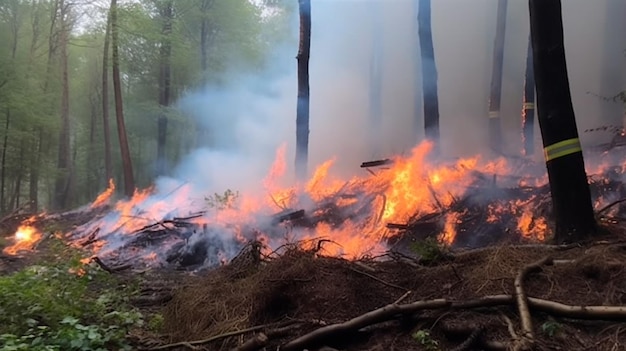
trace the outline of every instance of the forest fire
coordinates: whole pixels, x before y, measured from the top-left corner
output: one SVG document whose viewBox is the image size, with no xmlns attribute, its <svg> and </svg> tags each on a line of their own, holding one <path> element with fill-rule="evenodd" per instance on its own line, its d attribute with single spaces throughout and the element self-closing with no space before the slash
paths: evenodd
<svg viewBox="0 0 626 351">
<path fill-rule="evenodd" d="M 166 189 L 152 188 L 136 192 L 132 198 L 117 202 L 110 212 L 79 227 L 67 235 L 74 245 L 91 250 L 94 255 L 126 264 L 140 262 L 147 265 L 209 266 L 219 264 L 235 256 L 246 243 L 252 240 L 264 242 L 268 254 L 285 243 L 326 239 L 331 243 L 324 246 L 324 254 L 353 258 L 381 254 L 407 237 L 415 239 L 432 237 L 452 247 L 477 247 L 504 240 L 544 241 L 549 234 L 549 191 L 545 183 L 545 171 L 538 165 L 504 159 L 483 160 L 479 157 L 465 158 L 447 162 L 433 162 L 428 157 L 433 144 L 425 141 L 415 147 L 409 156 L 366 163 L 369 173 L 346 180 L 331 176 L 332 159 L 320 165 L 306 183 L 290 186 L 284 186 L 285 164 L 285 146 L 278 148 L 275 161 L 257 192 L 240 193 L 229 189 L 222 193 L 199 197 L 190 184 L 185 183 Z M 97 198 L 94 204 L 100 204 L 111 196 L 112 182 L 109 188 Z"/>
<path fill-rule="evenodd" d="M 42 238 L 42 234 L 36 227 L 31 224 L 36 220 L 36 216 L 33 216 L 23 222 L 18 228 L 14 234 L 12 240 L 14 244 L 3 249 L 3 253 L 9 255 L 16 255 L 22 251 L 30 251 L 35 244 Z"/>
</svg>

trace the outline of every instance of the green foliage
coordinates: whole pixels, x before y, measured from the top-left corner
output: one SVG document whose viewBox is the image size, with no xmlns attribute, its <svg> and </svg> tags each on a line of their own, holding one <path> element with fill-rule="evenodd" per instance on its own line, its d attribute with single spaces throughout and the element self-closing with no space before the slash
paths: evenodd
<svg viewBox="0 0 626 351">
<path fill-rule="evenodd" d="M 57 264 L 32 266 L 7 276 L 0 276 L 0 351 L 17 350 L 105 350 L 114 349 L 129 350 L 130 347 L 124 339 L 129 328 L 142 325 L 142 315 L 125 306 L 129 292 L 119 288 L 111 276 L 94 267 L 84 266 L 73 259 Z M 93 288 L 94 284 L 111 287 L 97 292 Z"/>
<path fill-rule="evenodd" d="M 439 350 L 439 345 L 438 341 L 434 340 L 428 330 L 418 330 L 412 335 L 413 339 L 417 341 L 425 350 L 430 351 L 435 351 Z"/>
<path fill-rule="evenodd" d="M 215 194 L 205 197 L 205 201 L 206 201 L 209 208 L 213 208 L 219 210 L 230 209 L 235 208 L 236 202 L 240 195 L 238 191 L 234 193 L 231 189 L 227 189 L 223 194 L 213 193 Z"/>
<path fill-rule="evenodd" d="M 555 321 L 546 321 L 541 325 L 542 332 L 550 337 L 552 337 L 558 334 L 562 331 L 562 325 L 559 323 Z"/>
<path fill-rule="evenodd" d="M 420 260 L 428 262 L 436 261 L 445 257 L 448 253 L 448 249 L 445 245 L 440 242 L 435 238 L 430 237 L 423 240 L 415 242 L 411 244 L 410 249 L 415 253 L 420 256 Z"/>
</svg>

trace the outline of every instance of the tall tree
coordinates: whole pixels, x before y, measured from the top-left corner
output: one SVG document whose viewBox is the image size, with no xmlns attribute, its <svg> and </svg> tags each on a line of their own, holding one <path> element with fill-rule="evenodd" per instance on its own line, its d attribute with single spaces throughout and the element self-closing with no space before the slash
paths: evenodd
<svg viewBox="0 0 626 351">
<path fill-rule="evenodd" d="M 106 181 L 112 180 L 113 176 L 110 135 L 109 116 L 109 100 L 108 96 L 109 89 L 108 82 L 109 52 L 111 29 L 111 11 L 108 12 L 104 36 L 104 43 L 102 65 L 102 93 L 101 91 L 102 107 L 103 137 L 104 141 L 105 174 Z"/>
<path fill-rule="evenodd" d="M 560 0 L 530 0 L 529 5 L 534 68 L 537 92 L 538 116 L 542 136 L 556 224 L 555 237 L 556 243 L 567 243 L 581 241 L 596 232 L 597 224 L 594 217 L 590 193 L 584 166 L 584 161 L 572 103 L 567 71 L 563 35 L 563 26 Z"/>
<path fill-rule="evenodd" d="M 158 119 L 157 144 L 157 175 L 164 175 L 166 172 L 166 158 L 165 154 L 166 148 L 168 119 L 167 116 L 167 110 L 170 104 L 171 94 L 171 68 L 172 46 L 172 23 L 174 14 L 173 9 L 173 0 L 169 0 L 164 2 L 162 7 L 159 8 L 160 16 L 163 22 L 162 27 L 160 49 L 160 67 L 158 83 L 159 89 L 159 95 L 158 102 L 161 109 Z"/>
<path fill-rule="evenodd" d="M 201 0 L 200 7 L 201 18 L 200 31 L 200 64 L 203 76 L 207 72 L 208 68 L 208 49 L 210 42 L 211 32 L 212 32 L 210 23 L 209 18 L 209 11 L 213 4 L 215 0 Z"/>
<path fill-rule="evenodd" d="M 111 30 L 112 62 L 114 96 L 115 102 L 116 117 L 121 156 L 123 165 L 124 187 L 124 192 L 126 196 L 132 196 L 135 190 L 135 186 L 132 163 L 124 119 L 123 104 L 120 75 L 119 59 L 118 40 L 119 26 L 117 22 L 117 0 L 111 0 L 110 6 Z"/>
<path fill-rule="evenodd" d="M 296 138 L 295 172 L 298 179 L 303 180 L 307 174 L 309 130 L 310 95 L 309 78 L 310 43 L 311 39 L 311 0 L 299 0 L 300 35 L 297 59 L 298 88 L 297 99 Z"/>
<path fill-rule="evenodd" d="M 68 50 L 70 31 L 70 11 L 71 3 L 64 0 L 59 0 L 59 21 L 60 25 L 59 36 L 59 41 L 62 91 L 61 98 L 61 126 L 59 136 L 58 157 L 57 162 L 58 174 L 55 184 L 53 208 L 57 210 L 62 209 L 66 207 L 71 196 L 72 171 L 70 141 L 70 134 L 69 85 Z"/>
<path fill-rule="evenodd" d="M 501 138 L 501 123 L 500 119 L 502 78 L 506 22 L 507 0 L 498 0 L 497 11 L 497 16 L 496 31 L 494 45 L 492 68 L 492 73 L 490 89 L 489 110 L 489 140 L 491 149 L 496 152 L 500 152 L 502 143 Z"/>
<path fill-rule="evenodd" d="M 382 125 L 382 100 L 383 66 L 382 62 L 383 58 L 383 52 L 382 48 L 383 40 L 383 28 L 381 24 L 382 10 L 381 1 L 375 1 L 371 7 L 372 23 L 372 45 L 370 63 L 369 105 L 369 138 L 368 142 L 374 155 L 381 152 L 381 141 L 380 132 Z"/>
<path fill-rule="evenodd" d="M 435 142 L 434 154 L 439 153 L 439 140 L 440 136 L 439 123 L 438 89 L 437 84 L 437 74 L 432 34 L 431 13 L 431 0 L 419 0 L 418 17 L 418 33 L 420 45 L 422 76 L 423 105 L 424 113 L 424 129 L 426 138 Z"/>
<path fill-rule="evenodd" d="M 532 48 L 532 42 L 530 36 L 529 37 L 527 53 L 524 92 L 523 100 L 522 119 L 524 149 L 524 153 L 527 157 L 534 153 L 534 139 L 535 99 L 535 82 L 532 55 L 533 55 Z"/>
</svg>

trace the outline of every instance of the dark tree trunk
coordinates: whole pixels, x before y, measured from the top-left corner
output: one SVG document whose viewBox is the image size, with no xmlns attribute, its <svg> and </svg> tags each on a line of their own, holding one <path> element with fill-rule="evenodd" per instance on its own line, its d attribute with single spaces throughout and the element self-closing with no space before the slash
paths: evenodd
<svg viewBox="0 0 626 351">
<path fill-rule="evenodd" d="M 533 66 L 532 51 L 532 42 L 530 36 L 529 38 L 526 65 L 525 82 L 522 115 L 523 138 L 524 146 L 524 153 L 527 157 L 534 153 L 534 140 L 535 88 L 535 82 Z"/>
<path fill-rule="evenodd" d="M 23 162 L 25 155 L 26 144 L 23 138 L 20 147 L 20 151 L 19 166 L 15 181 L 15 186 L 13 194 L 10 201 L 9 210 L 12 210 L 19 207 L 20 202 L 20 198 L 21 186 L 23 175 L 24 162 Z"/>
<path fill-rule="evenodd" d="M 60 2 L 60 55 L 62 79 L 61 114 L 61 126 L 59 136 L 58 158 L 57 163 L 58 174 L 55 184 L 55 192 L 53 204 L 53 209 L 58 210 L 65 208 L 68 203 L 68 196 L 72 169 L 71 168 L 70 134 L 69 95 L 68 58 L 67 48 L 69 39 L 69 25 L 68 21 L 69 11 L 68 5 L 62 0 Z"/>
<path fill-rule="evenodd" d="M 489 140 L 491 149 L 497 153 L 501 153 L 501 149 L 502 143 L 500 114 L 501 104 L 501 94 L 502 78 L 505 34 L 506 24 L 507 0 L 498 0 L 496 32 L 494 43 L 492 77 L 490 89 L 489 112 Z"/>
<path fill-rule="evenodd" d="M 432 36 L 431 13 L 431 0 L 419 0 L 418 17 L 418 33 L 420 45 L 422 76 L 423 105 L 424 113 L 424 129 L 426 138 L 434 142 L 435 146 L 433 153 L 438 155 L 439 151 L 439 140 L 440 136 L 439 123 L 438 89 L 437 84 L 437 74 Z"/>
<path fill-rule="evenodd" d="M 537 90 L 538 118 L 542 136 L 556 224 L 555 239 L 558 244 L 576 242 L 589 238 L 597 229 L 592 206 L 590 192 L 585 171 L 582 151 L 579 139 L 569 86 L 563 37 L 563 26 L 560 0 L 530 0 L 529 4 L 535 78 Z"/>
<path fill-rule="evenodd" d="M 113 175 L 112 164 L 111 145 L 109 121 L 109 101 L 108 94 L 109 90 L 108 85 L 109 48 L 110 43 L 111 23 L 111 14 L 109 11 L 105 32 L 102 66 L 102 113 L 103 129 L 104 147 L 105 169 L 105 183 L 112 179 Z"/>
<path fill-rule="evenodd" d="M 210 25 L 208 15 L 208 11 L 214 2 L 214 0 L 202 0 L 200 5 L 201 15 L 200 42 L 200 64 L 203 76 L 207 72 L 208 68 L 208 51 L 210 32 Z"/>
<path fill-rule="evenodd" d="M 6 116 L 5 131 L 3 140 L 2 149 L 1 163 L 0 176 L 0 213 L 4 213 L 6 209 L 5 206 L 6 202 L 5 196 L 6 174 L 6 159 L 8 144 L 9 131 L 11 116 L 11 111 L 7 107 Z"/>
<path fill-rule="evenodd" d="M 373 19 L 372 32 L 372 46 L 370 66 L 369 104 L 369 138 L 368 143 L 371 148 L 372 155 L 378 155 L 381 151 L 382 105 L 382 100 L 383 66 L 382 62 L 383 58 L 382 43 L 383 43 L 381 22 L 382 10 L 380 2 L 374 2 L 374 6 L 372 6 L 372 15 Z"/>
<path fill-rule="evenodd" d="M 131 197 L 135 191 L 135 187 L 132 164 L 126 131 L 123 112 L 123 102 L 121 92 L 121 85 L 119 65 L 118 42 L 117 11 L 117 0 L 111 0 L 110 10 L 111 24 L 112 67 L 113 75 L 113 82 L 115 105 L 116 117 L 121 156 L 123 165 L 124 185 L 124 191 L 125 195 Z"/>
<path fill-rule="evenodd" d="M 36 132 L 37 136 L 36 137 L 37 142 L 34 148 L 36 148 L 36 152 L 32 156 L 30 169 L 29 186 L 29 191 L 30 211 L 33 213 L 37 212 L 39 205 L 38 189 L 39 183 L 39 169 L 41 161 L 41 156 L 43 152 L 43 128 L 38 128 Z"/>
<path fill-rule="evenodd" d="M 159 104 L 161 107 L 161 113 L 158 119 L 157 152 L 157 175 L 164 175 L 166 172 L 166 156 L 167 126 L 168 122 L 167 117 L 167 108 L 170 104 L 171 88 L 171 40 L 173 13 L 173 2 L 169 0 L 160 11 L 163 22 L 162 33 L 162 38 L 160 50 L 160 66 L 159 89 Z"/>
<path fill-rule="evenodd" d="M 296 134 L 296 144 L 295 171 L 297 179 L 304 180 L 307 175 L 309 130 L 310 95 L 309 76 L 310 43 L 311 39 L 311 4 L 310 0 L 299 0 L 300 35 L 297 59 L 298 88 L 297 99 Z"/>
</svg>

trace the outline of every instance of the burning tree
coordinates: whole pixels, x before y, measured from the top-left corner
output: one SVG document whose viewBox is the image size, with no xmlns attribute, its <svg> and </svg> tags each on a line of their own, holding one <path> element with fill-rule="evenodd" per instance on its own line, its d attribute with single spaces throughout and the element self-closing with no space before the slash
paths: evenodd
<svg viewBox="0 0 626 351">
<path fill-rule="evenodd" d="M 597 230 L 592 206 L 590 191 L 584 166 L 584 160 L 578 134 L 569 85 L 566 63 L 563 36 L 563 26 L 560 0 L 530 0 L 530 18 L 535 77 L 537 90 L 538 118 L 541 130 L 555 217 L 555 239 L 557 243 L 581 241 Z"/>
<path fill-rule="evenodd" d="M 527 53 L 524 91 L 522 117 L 523 136 L 524 148 L 524 155 L 528 156 L 534 154 L 534 117 L 535 103 L 534 105 L 535 97 L 535 80 L 534 76 L 532 55 L 533 55 L 531 38 L 529 37 Z"/>
</svg>

